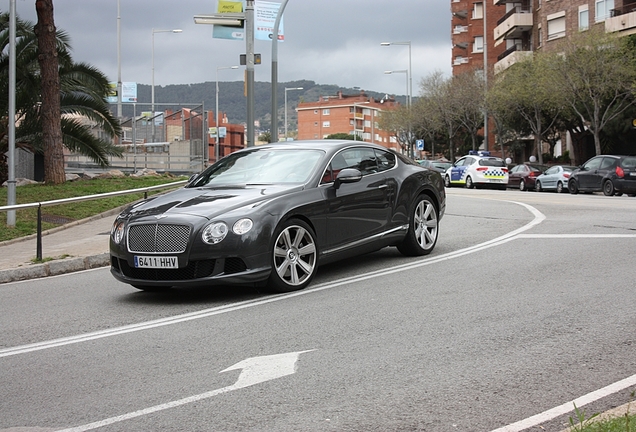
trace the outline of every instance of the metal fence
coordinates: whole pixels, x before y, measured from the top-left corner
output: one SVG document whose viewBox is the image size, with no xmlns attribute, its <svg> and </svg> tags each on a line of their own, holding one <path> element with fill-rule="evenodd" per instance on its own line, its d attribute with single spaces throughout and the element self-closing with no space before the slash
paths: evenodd
<svg viewBox="0 0 636 432">
<path fill-rule="evenodd" d="M 4 212 L 9 211 L 33 208 L 37 208 L 37 230 L 36 253 L 36 260 L 42 260 L 42 215 L 41 211 L 42 207 L 52 206 L 57 205 L 105 198 L 136 193 L 144 193 L 144 198 L 147 198 L 149 192 L 179 186 L 187 183 L 187 180 L 183 180 L 166 184 L 153 186 L 142 188 L 111 192 L 86 196 L 69 198 L 47 201 L 33 203 L 29 203 L 7 206 L 0 206 L 0 211 Z"/>
</svg>

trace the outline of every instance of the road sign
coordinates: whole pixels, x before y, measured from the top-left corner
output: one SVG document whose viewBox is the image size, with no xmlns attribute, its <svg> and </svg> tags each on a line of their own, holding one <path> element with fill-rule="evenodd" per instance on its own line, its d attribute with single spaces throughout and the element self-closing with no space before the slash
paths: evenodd
<svg viewBox="0 0 636 432">
<path fill-rule="evenodd" d="M 424 150 L 424 140 L 422 139 L 417 139 L 416 142 L 417 150 Z"/>
</svg>

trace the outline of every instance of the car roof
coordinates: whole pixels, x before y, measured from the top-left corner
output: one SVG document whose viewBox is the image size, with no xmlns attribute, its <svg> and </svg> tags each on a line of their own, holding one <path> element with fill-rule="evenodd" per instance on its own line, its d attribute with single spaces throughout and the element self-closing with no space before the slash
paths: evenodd
<svg viewBox="0 0 636 432">
<path fill-rule="evenodd" d="M 389 149 L 380 145 L 363 141 L 345 140 L 302 140 L 286 141 L 261 145 L 247 148 L 247 149 L 270 148 L 285 148 L 308 149 L 322 150 L 329 153 L 338 151 L 338 150 L 353 146 L 365 146 L 387 151 L 392 151 Z"/>
</svg>

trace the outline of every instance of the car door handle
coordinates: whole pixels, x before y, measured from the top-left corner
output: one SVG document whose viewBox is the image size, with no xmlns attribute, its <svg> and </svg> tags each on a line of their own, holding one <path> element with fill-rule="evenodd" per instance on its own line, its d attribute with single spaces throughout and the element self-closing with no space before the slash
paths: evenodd
<svg viewBox="0 0 636 432">
<path fill-rule="evenodd" d="M 381 184 L 383 185 L 379 185 L 378 188 L 381 189 L 388 188 L 388 185 L 386 184 Z"/>
</svg>

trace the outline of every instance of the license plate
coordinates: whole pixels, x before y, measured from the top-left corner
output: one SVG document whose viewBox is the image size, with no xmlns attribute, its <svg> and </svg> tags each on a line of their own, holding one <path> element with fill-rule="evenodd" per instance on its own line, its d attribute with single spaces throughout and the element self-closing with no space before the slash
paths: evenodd
<svg viewBox="0 0 636 432">
<path fill-rule="evenodd" d="M 630 172 L 630 174 L 628 175 L 632 176 L 636 176 L 636 172 Z"/>
<path fill-rule="evenodd" d="M 169 269 L 173 269 L 178 268 L 178 261 L 177 257 L 173 256 L 134 256 L 134 268 L 148 268 Z"/>
</svg>

